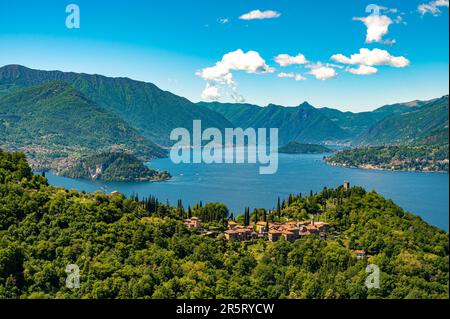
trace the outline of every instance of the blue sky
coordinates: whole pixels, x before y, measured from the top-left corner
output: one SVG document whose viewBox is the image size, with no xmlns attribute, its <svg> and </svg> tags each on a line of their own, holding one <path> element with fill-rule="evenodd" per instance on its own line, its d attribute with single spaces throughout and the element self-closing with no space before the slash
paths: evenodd
<svg viewBox="0 0 450 319">
<path fill-rule="evenodd" d="M 221 101 L 243 101 L 263 105 L 270 103 L 293 106 L 306 100 L 318 107 L 328 106 L 351 111 L 366 111 L 385 104 L 420 99 L 428 99 L 448 94 L 449 77 L 448 68 L 448 44 L 449 31 L 448 0 L 373 1 L 353 0 L 340 1 L 254 0 L 225 0 L 107 1 L 82 0 L 69 2 L 57 0 L 51 1 L 17 1 L 0 3 L 0 65 L 19 64 L 34 68 L 104 74 L 108 76 L 123 76 L 154 83 L 162 88 L 196 101 L 206 98 L 217 98 Z M 81 22 L 80 29 L 68 29 L 65 24 L 66 16 L 65 8 L 70 2 L 79 5 Z M 381 7 L 380 18 L 371 22 L 371 41 L 366 37 L 368 28 L 363 21 L 371 14 L 366 12 L 366 6 L 373 3 Z M 279 54 L 286 54 L 298 63 L 282 66 L 275 61 Z M 379 30 L 387 20 L 388 31 L 384 33 Z M 263 19 L 249 19 L 256 16 L 271 17 Z M 244 18 L 252 10 L 261 10 Z M 223 60 L 223 55 L 234 52 Z"/>
</svg>

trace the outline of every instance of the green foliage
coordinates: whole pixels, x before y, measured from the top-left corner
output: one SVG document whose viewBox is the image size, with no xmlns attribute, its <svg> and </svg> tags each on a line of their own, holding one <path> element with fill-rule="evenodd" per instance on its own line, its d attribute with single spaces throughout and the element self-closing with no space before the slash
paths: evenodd
<svg viewBox="0 0 450 319">
<path fill-rule="evenodd" d="M 63 81 L 105 110 L 112 112 L 128 123 L 128 125 L 136 129 L 146 138 L 160 145 L 169 146 L 173 144 L 169 137 L 171 132 L 174 128 L 181 127 L 191 130 L 193 120 L 202 120 L 203 127 L 213 127 L 221 129 L 234 126 L 222 116 L 204 107 L 196 105 L 184 98 L 160 89 L 153 84 L 132 80 L 128 78 L 112 78 L 104 76 L 54 71 L 47 71 L 33 70 L 19 65 L 11 65 L 0 68 L 0 93 L 3 88 L 26 87 L 37 85 L 56 80 Z M 90 131 L 95 134 L 95 129 Z M 98 125 L 102 123 L 97 120 Z"/>
<path fill-rule="evenodd" d="M 305 102 L 295 107 L 284 107 L 271 104 L 265 107 L 247 104 L 192 103 L 186 99 L 160 89 L 152 84 L 124 78 L 112 78 L 96 75 L 34 70 L 19 65 L 11 65 L 0 68 L 0 99 L 6 95 L 16 92 L 21 88 L 44 84 L 50 81 L 62 81 L 69 84 L 78 92 L 103 109 L 115 114 L 149 140 L 165 146 L 173 145 L 169 138 L 171 130 L 177 127 L 192 128 L 192 120 L 201 119 L 203 127 L 215 127 L 221 130 L 228 127 L 279 128 L 280 145 L 284 145 L 292 141 L 315 143 L 350 142 L 363 145 L 379 145 L 412 143 L 435 144 L 448 143 L 448 96 L 429 101 L 416 101 L 384 106 L 371 112 L 351 113 L 328 108 L 315 108 Z M 10 113 L 2 118 L 0 113 L 0 133 L 3 126 L 7 128 L 18 119 Z"/>
<path fill-rule="evenodd" d="M 354 143 L 358 145 L 377 145 L 400 144 L 435 144 L 440 145 L 449 143 L 449 135 L 448 131 L 449 117 L 449 97 L 447 95 L 423 105 L 408 112 L 388 116 L 374 125 L 358 138 Z"/>
<path fill-rule="evenodd" d="M 320 145 L 314 144 L 304 144 L 294 141 L 292 141 L 283 147 L 279 148 L 278 152 L 280 153 L 295 154 L 319 154 L 330 153 L 333 151 L 328 148 Z"/>
<path fill-rule="evenodd" d="M 72 154 L 117 150 L 123 150 L 149 159 L 164 156 L 165 152 L 159 147 L 145 139 L 133 128 L 117 116 L 103 109 L 67 84 L 59 81 L 55 81 L 28 88 L 16 90 L 12 93 L 0 98 L 0 144 L 9 148 L 26 150 L 31 157 L 35 154 L 42 155 L 48 160 L 56 157 L 66 157 Z"/>
<path fill-rule="evenodd" d="M 229 213 L 228 208 L 224 204 L 220 203 L 208 203 L 205 205 L 195 205 L 192 209 L 192 216 L 198 217 L 203 221 L 207 223 L 212 222 L 225 222 L 228 217 Z"/>
<path fill-rule="evenodd" d="M 78 160 L 67 168 L 65 168 L 57 172 L 59 175 L 66 176 L 70 178 L 77 178 L 92 179 L 110 181 L 150 181 L 165 180 L 170 178 L 170 174 L 167 172 L 159 172 L 151 169 L 143 164 L 141 160 L 130 154 L 113 152 L 114 153 L 105 153 L 97 154 L 85 157 Z"/>
<path fill-rule="evenodd" d="M 449 272 L 449 243 L 448 234 L 425 223 L 374 192 L 368 193 L 360 187 L 330 189 L 308 196 L 292 195 L 280 205 L 279 212 L 253 211 L 252 218 L 269 218 L 292 219 L 305 214 L 330 223 L 330 237 L 323 241 L 314 236 L 291 243 L 283 240 L 273 243 L 260 239 L 250 243 L 228 242 L 220 235 L 215 238 L 206 237 L 186 228 L 183 223 L 182 204 L 172 207 L 159 203 L 153 198 L 139 200 L 135 197 L 127 198 L 121 195 L 90 194 L 49 186 L 44 177 L 32 174 L 23 155 L 0 152 L 0 298 L 448 298 Z M 206 219 L 225 220 L 229 212 L 223 204 L 214 203 L 195 207 L 191 212 Z M 368 263 L 377 264 L 381 271 L 380 289 L 367 289 L 364 284 L 367 274 L 365 270 Z M 80 288 L 70 289 L 65 286 L 67 264 L 77 264 L 80 269 Z M 371 256 L 367 259 L 356 260 L 353 249 L 365 249 Z"/>
<path fill-rule="evenodd" d="M 199 103 L 199 105 L 208 107 L 212 110 L 221 114 L 236 126 L 243 128 L 279 128 L 279 141 L 280 145 L 284 145 L 292 141 L 299 141 L 311 143 L 318 143 L 326 141 L 338 141 L 349 140 L 351 135 L 328 118 L 322 114 L 320 110 L 313 107 L 306 102 L 296 107 L 285 107 L 271 104 L 266 107 L 262 107 L 246 104 L 225 104 L 215 102 L 211 103 Z"/>
<path fill-rule="evenodd" d="M 355 167 L 361 167 L 365 168 L 370 167 L 383 169 L 396 170 L 438 171 L 444 171 L 448 172 L 449 168 L 449 146 L 447 144 L 438 146 L 396 146 L 374 147 L 364 147 L 345 150 L 341 151 L 334 155 L 326 158 L 326 161 L 332 164 Z"/>
</svg>

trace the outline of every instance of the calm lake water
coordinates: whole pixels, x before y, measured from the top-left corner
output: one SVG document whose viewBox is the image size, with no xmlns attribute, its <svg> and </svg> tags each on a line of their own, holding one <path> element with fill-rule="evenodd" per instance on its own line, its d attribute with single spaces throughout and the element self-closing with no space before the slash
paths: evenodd
<svg viewBox="0 0 450 319">
<path fill-rule="evenodd" d="M 185 206 L 200 202 L 224 202 L 235 215 L 243 213 L 245 206 L 271 209 L 275 207 L 278 197 L 285 198 L 291 193 L 309 194 L 310 190 L 320 192 L 324 186 L 335 187 L 347 180 L 353 185 L 361 186 L 369 190 L 375 190 L 387 198 L 391 199 L 406 210 L 420 216 L 429 223 L 448 231 L 449 227 L 449 175 L 444 173 L 396 172 L 367 170 L 329 166 L 322 161 L 323 155 L 297 155 L 279 154 L 279 171 L 273 175 L 259 175 L 259 164 L 173 164 L 169 158 L 151 161 L 150 167 L 160 170 L 168 170 L 174 178 L 168 182 L 148 183 L 108 182 L 77 180 L 60 177 L 48 173 L 47 178 L 52 185 L 91 192 L 97 190 L 108 192 L 116 190 L 127 195 L 136 193 L 142 196 L 154 195 L 161 201 L 168 201 L 175 206 L 178 199 L 182 199 Z"/>
</svg>

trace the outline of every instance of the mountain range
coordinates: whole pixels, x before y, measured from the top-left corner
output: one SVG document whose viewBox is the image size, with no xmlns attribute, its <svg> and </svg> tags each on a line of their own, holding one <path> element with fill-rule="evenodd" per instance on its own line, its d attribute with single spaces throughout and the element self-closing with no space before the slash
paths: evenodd
<svg viewBox="0 0 450 319">
<path fill-rule="evenodd" d="M 414 101 L 383 106 L 371 112 L 354 113 L 341 111 L 331 108 L 317 108 L 305 102 L 297 106 L 289 107 L 271 104 L 265 107 L 255 105 L 212 102 L 193 103 L 184 98 L 160 89 L 153 84 L 124 78 L 112 78 L 103 76 L 69 72 L 33 70 L 19 65 L 9 65 L 0 68 L 0 145 L 10 148 L 23 148 L 40 152 L 50 152 L 52 156 L 63 156 L 73 152 L 93 152 L 122 149 L 147 159 L 164 156 L 167 152 L 163 150 L 174 143 L 169 138 L 171 130 L 178 127 L 191 129 L 193 120 L 202 119 L 202 128 L 213 127 L 223 130 L 230 127 L 279 128 L 279 146 L 285 145 L 292 141 L 302 143 L 358 145 L 423 144 L 448 144 L 448 95 L 428 101 Z"/>
<path fill-rule="evenodd" d="M 448 113 L 449 105 L 449 95 L 433 100 L 427 103 L 412 107 L 408 111 L 401 113 L 395 113 L 384 118 L 372 126 L 355 140 L 355 144 L 360 145 L 378 145 L 401 144 L 448 144 L 448 133 L 449 117 Z"/>
<path fill-rule="evenodd" d="M 46 83 L 26 88 L 17 88 L 11 93 L 0 97 L 0 145 L 5 146 L 10 149 L 25 150 L 33 157 L 45 155 L 49 158 L 56 158 L 69 156 L 76 153 L 88 153 L 102 151 L 126 151 L 147 159 L 163 156 L 167 153 L 163 149 L 142 136 L 139 132 L 118 116 L 105 110 L 63 81 L 51 81 Z"/>
<path fill-rule="evenodd" d="M 156 143 L 163 146 L 168 146 L 172 145 L 169 138 L 171 130 L 177 127 L 192 129 L 193 120 L 200 119 L 204 127 L 215 127 L 221 129 L 234 126 L 221 115 L 207 108 L 195 104 L 184 98 L 160 89 L 154 84 L 123 78 L 112 78 L 99 75 L 93 75 L 68 72 L 34 70 L 18 65 L 8 65 L 0 69 L 0 96 L 17 88 L 38 85 L 49 81 L 56 80 L 65 82 L 107 111 L 114 113 L 140 132 L 143 136 Z"/>
<path fill-rule="evenodd" d="M 291 141 L 295 141 L 311 143 L 328 143 L 347 142 L 351 140 L 351 134 L 343 129 L 316 109 L 306 102 L 296 107 L 287 107 L 271 104 L 266 107 L 262 107 L 246 104 L 224 104 L 215 102 L 213 103 L 199 103 L 199 105 L 207 107 L 221 114 L 237 127 L 248 128 L 248 127 L 261 128 L 279 128 L 279 145 L 285 145 Z"/>
<path fill-rule="evenodd" d="M 330 108 L 316 108 L 306 102 L 294 107 L 284 107 L 271 104 L 265 107 L 248 104 L 235 104 L 214 102 L 210 103 L 198 103 L 220 113 L 236 126 L 245 128 L 250 127 L 274 127 L 279 128 L 279 145 L 285 145 L 291 141 L 296 141 L 304 143 L 363 145 L 386 145 L 418 142 L 441 143 L 448 143 L 448 95 L 441 98 L 428 101 L 414 101 L 383 106 L 371 112 L 363 112 L 359 113 L 345 112 Z M 411 124 L 417 122 L 415 126 Z"/>
</svg>

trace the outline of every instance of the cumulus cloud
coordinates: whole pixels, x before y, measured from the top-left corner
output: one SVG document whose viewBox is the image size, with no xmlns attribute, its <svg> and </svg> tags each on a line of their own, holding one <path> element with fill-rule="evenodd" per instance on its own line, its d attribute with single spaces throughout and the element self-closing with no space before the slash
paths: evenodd
<svg viewBox="0 0 450 319">
<path fill-rule="evenodd" d="M 230 70 L 237 70 L 244 71 L 248 73 L 273 73 L 274 69 L 268 66 L 263 58 L 255 51 L 249 51 L 245 53 L 240 49 L 236 50 L 236 51 L 225 54 L 222 59 L 221 63 L 225 64 Z"/>
<path fill-rule="evenodd" d="M 353 20 L 360 21 L 364 23 L 367 28 L 366 39 L 366 43 L 379 42 L 383 43 L 383 37 L 389 32 L 389 27 L 393 22 L 389 16 L 383 15 L 379 15 L 373 14 L 366 17 L 354 17 Z"/>
<path fill-rule="evenodd" d="M 279 54 L 279 55 L 275 57 L 275 61 L 281 66 L 283 67 L 291 65 L 299 65 L 308 63 L 308 61 L 304 55 L 303 54 L 299 54 L 296 56 L 291 56 L 287 54 Z"/>
<path fill-rule="evenodd" d="M 240 16 L 239 18 L 242 20 L 253 20 L 257 19 L 259 20 L 266 19 L 270 19 L 277 18 L 281 16 L 281 13 L 271 10 L 262 11 L 258 10 L 254 10 Z"/>
<path fill-rule="evenodd" d="M 312 64 L 308 65 L 308 68 L 312 69 L 307 73 L 312 75 L 317 79 L 322 80 L 326 80 L 337 77 L 338 74 L 334 68 L 329 65 L 325 65 L 319 62 L 319 63 Z"/>
<path fill-rule="evenodd" d="M 219 99 L 221 95 L 220 96 L 219 88 L 216 86 L 210 85 L 208 82 L 206 86 L 201 95 L 202 99 L 207 100 L 217 100 Z"/>
<path fill-rule="evenodd" d="M 204 79 L 207 83 L 206 87 L 201 96 L 211 100 L 210 96 L 216 99 L 220 98 L 220 94 L 218 88 L 221 84 L 227 86 L 230 90 L 230 94 L 233 99 L 237 101 L 243 101 L 243 97 L 237 93 L 237 86 L 233 78 L 232 71 L 243 71 L 247 73 L 254 74 L 272 73 L 276 70 L 267 65 L 264 59 L 255 51 L 249 51 L 245 54 L 241 49 L 225 54 L 214 66 L 205 68 L 196 72 L 197 75 Z"/>
<path fill-rule="evenodd" d="M 440 7 L 449 7 L 449 0 L 437 0 L 427 3 L 418 5 L 417 11 L 422 15 L 424 15 L 428 13 L 432 14 L 434 16 L 438 16 L 441 12 Z"/>
<path fill-rule="evenodd" d="M 377 49 L 370 50 L 366 48 L 361 48 L 359 53 L 353 54 L 349 57 L 347 57 L 342 54 L 335 54 L 330 58 L 335 61 L 340 63 L 354 65 L 379 66 L 383 65 L 390 66 L 398 68 L 402 68 L 408 66 L 411 62 L 403 56 L 392 56 L 389 52 L 385 50 Z"/>
<path fill-rule="evenodd" d="M 348 68 L 345 70 L 353 74 L 360 75 L 369 75 L 374 74 L 378 72 L 378 69 L 374 67 L 365 65 L 361 65 L 357 68 Z"/>
<path fill-rule="evenodd" d="M 282 72 L 278 74 L 278 77 L 283 78 L 292 78 L 296 80 L 297 81 L 303 81 L 308 79 L 300 74 L 296 73 L 286 73 Z"/>
</svg>

